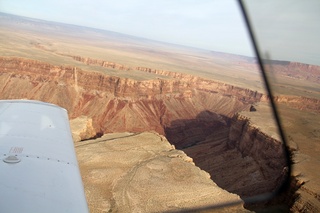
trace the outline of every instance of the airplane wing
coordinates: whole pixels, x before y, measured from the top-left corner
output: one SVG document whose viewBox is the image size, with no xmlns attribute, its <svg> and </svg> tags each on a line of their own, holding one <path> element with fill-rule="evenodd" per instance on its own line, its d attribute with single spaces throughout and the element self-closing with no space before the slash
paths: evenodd
<svg viewBox="0 0 320 213">
<path fill-rule="evenodd" d="M 66 212 L 88 212 L 88 208 L 84 192 L 83 186 L 75 153 L 68 118 L 67 111 L 55 105 L 37 101 L 17 100 L 0 101 L 0 154 L 1 158 L 0 163 L 0 211 L 3 212 Z"/>
</svg>

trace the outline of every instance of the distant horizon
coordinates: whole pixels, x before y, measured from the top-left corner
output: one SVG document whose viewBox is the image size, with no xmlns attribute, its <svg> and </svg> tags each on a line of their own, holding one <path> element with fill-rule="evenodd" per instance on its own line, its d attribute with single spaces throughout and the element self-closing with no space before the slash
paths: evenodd
<svg viewBox="0 0 320 213">
<path fill-rule="evenodd" d="M 207 49 L 197 47 L 193 46 L 189 46 L 181 44 L 172 43 L 164 41 L 156 40 L 144 37 L 133 35 L 123 33 L 109 30 L 105 29 L 96 28 L 88 26 L 79 25 L 75 24 L 66 23 L 54 21 L 42 19 L 30 17 L 19 15 L 2 12 L 0 10 L 0 14 L 2 14 L 10 16 L 15 16 L 20 18 L 31 19 L 34 21 L 48 22 L 54 24 L 60 24 L 72 26 L 81 28 L 85 28 L 89 29 L 102 31 L 110 33 L 113 33 L 126 36 L 135 37 L 133 38 L 148 40 L 154 42 L 172 45 L 188 48 L 190 48 L 204 51 L 213 52 L 221 54 L 228 54 L 237 56 L 241 57 L 245 57 L 253 59 L 254 59 L 258 58 L 254 55 L 254 56 L 243 55 L 230 52 L 225 52 Z"/>
<path fill-rule="evenodd" d="M 83 14 L 79 15 L 78 13 L 72 14 L 78 18 L 74 19 L 63 18 L 64 16 L 57 16 L 56 11 L 46 8 L 48 10 L 58 18 L 55 19 L 49 16 L 45 16 L 43 12 L 29 13 L 39 6 L 33 8 L 32 4 L 28 5 L 30 9 L 24 9 L 21 11 L 22 6 L 18 9 L 17 3 L 21 3 L 20 0 L 10 0 L 10 2 L 6 2 L 7 0 L 0 1 L 0 13 L 44 21 L 71 25 L 99 30 L 107 31 L 149 40 L 203 50 L 237 55 L 252 58 L 257 58 L 252 47 L 252 42 L 248 35 L 247 28 L 237 4 L 236 1 L 230 0 L 225 3 L 218 1 L 217 5 L 226 10 L 218 13 L 220 18 L 227 17 L 227 23 L 231 26 L 226 26 L 216 30 L 219 33 L 215 33 L 214 27 L 220 27 L 225 24 L 219 20 L 213 20 L 210 7 L 206 9 L 207 14 L 196 13 L 200 11 L 191 9 L 187 7 L 177 13 L 182 13 L 182 19 L 178 22 L 184 26 L 187 33 L 181 33 L 179 28 L 170 36 L 170 32 L 164 31 L 162 36 L 153 36 L 160 32 L 157 26 L 149 29 L 145 27 L 141 33 L 136 35 L 136 31 L 130 31 L 130 25 L 125 23 L 131 23 L 126 19 L 120 19 L 122 25 L 118 28 L 107 28 L 103 24 L 107 21 L 102 18 L 96 20 L 101 21 L 101 26 L 87 22 L 81 22 Z M 266 54 L 270 55 L 270 60 L 281 61 L 287 61 L 303 63 L 313 65 L 320 65 L 320 58 L 317 50 L 318 44 L 314 44 L 312 39 L 307 40 L 296 35 L 292 36 L 292 29 L 288 28 L 285 32 L 278 33 L 278 28 L 272 29 L 269 22 L 263 18 L 259 12 L 255 12 L 255 10 L 260 11 L 263 6 L 253 3 L 248 0 L 249 4 L 248 10 L 254 29 L 260 52 L 260 57 L 265 58 Z M 122 11 L 120 6 L 121 16 L 127 17 L 133 11 L 135 15 L 137 7 L 127 6 L 127 10 Z M 191 26 L 195 26 L 201 22 L 195 22 L 195 20 L 201 20 L 206 22 L 206 28 L 200 28 L 203 30 L 198 33 Z M 158 13 L 166 19 L 167 14 L 170 9 L 168 1 L 164 0 L 164 12 Z M 143 24 L 139 23 L 140 29 L 145 25 L 151 27 L 150 23 L 145 23 L 143 18 Z M 51 4 L 45 1 L 39 7 L 43 8 Z M 299 51 L 289 51 L 295 46 L 299 47 Z M 189 6 L 195 3 L 194 0 L 187 0 Z M 270 8 L 277 4 L 271 1 L 270 5 L 266 3 Z M 299 39 L 299 43 L 291 41 L 291 36 L 295 39 Z M 161 20 L 160 25 L 170 25 L 170 22 L 163 24 L 165 21 Z M 187 21 L 194 22 L 189 28 L 189 24 L 184 25 Z M 169 16 L 173 17 L 171 13 L 177 14 L 175 11 L 170 11 Z M 277 23 L 278 17 L 270 23 Z M 146 0 L 137 0 L 137 2 L 143 3 Z M 207 5 L 207 0 L 204 0 L 202 4 Z M 87 0 L 81 0 L 82 3 L 87 3 Z M 318 35 L 310 33 L 314 38 Z M 274 34 L 271 39 L 267 36 Z M 234 13 L 230 13 L 229 6 Z M 121 0 L 118 2 L 124 2 L 128 0 Z M 272 14 L 269 10 L 265 13 Z M 231 19 L 236 23 L 231 24 Z M 59 1 L 56 6 L 62 4 Z M 177 19 L 174 16 L 173 23 Z M 257 24 L 255 26 L 255 20 L 258 20 Z M 89 15 L 95 16 L 94 12 Z M 92 18 L 92 22 L 97 19 Z M 313 23 L 308 25 L 313 27 Z M 277 30 L 273 33 L 271 30 Z M 212 9 L 215 13 L 217 10 Z M 320 16 L 315 17 L 320 19 Z M 307 10 L 308 8 L 301 8 Z"/>
<path fill-rule="evenodd" d="M 191 46 L 182 45 L 168 42 L 156 40 L 151 39 L 143 37 L 139 37 L 134 35 L 126 34 L 114 31 L 103 29 L 96 28 L 92 27 L 84 26 L 73 24 L 59 22 L 41 19 L 23 16 L 12 14 L 8 13 L 0 12 L 0 14 L 4 14 L 6 15 L 19 17 L 28 19 L 32 19 L 38 21 L 50 22 L 53 23 L 67 25 L 83 28 L 89 28 L 87 29 L 97 30 L 101 31 L 114 33 L 126 36 L 135 37 L 133 38 L 148 40 L 153 42 L 166 44 L 178 46 L 182 47 L 187 48 L 195 49 L 205 51 L 212 52 L 220 54 L 228 54 L 237 56 L 242 57 L 251 58 L 249 59 L 257 60 L 257 57 L 255 56 L 251 56 L 243 55 L 227 52 L 218 51 L 205 49 Z M 279 61 L 288 62 L 292 62 L 294 61 L 276 60 L 270 60 L 273 61 Z"/>
<path fill-rule="evenodd" d="M 158 1 L 137 0 L 133 1 L 129 0 L 120 0 L 115 2 L 109 0 L 103 1 L 97 0 L 89 1 L 85 0 L 55 1 L 43 1 L 31 0 L 27 2 L 20 0 L 2 0 L 0 3 L 0 11 L 9 14 L 43 20 L 69 24 L 111 31 L 157 41 L 214 51 L 246 56 L 254 56 L 252 45 L 248 35 L 247 29 L 237 3 L 235 0 L 216 1 L 208 0 L 187 0 L 182 4 L 177 1 L 166 0 Z"/>
</svg>

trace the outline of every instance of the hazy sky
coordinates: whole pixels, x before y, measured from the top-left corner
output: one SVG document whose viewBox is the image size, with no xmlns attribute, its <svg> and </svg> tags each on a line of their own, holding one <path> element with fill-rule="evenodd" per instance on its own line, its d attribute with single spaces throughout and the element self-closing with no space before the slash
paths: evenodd
<svg viewBox="0 0 320 213">
<path fill-rule="evenodd" d="M 249 0 L 245 0 L 255 31 L 256 37 L 260 46 L 260 49 L 263 53 L 268 52 L 272 59 L 277 59 L 288 60 L 320 65 L 320 0 L 309 0 L 305 1 L 301 0 L 269 0 L 265 1 Z"/>
<path fill-rule="evenodd" d="M 0 0 L 0 11 L 8 13 L 47 20 L 73 24 L 109 30 L 151 39 L 217 51 L 253 56 L 251 42 L 248 37 L 246 28 L 236 0 Z M 264 53 L 268 51 L 272 59 L 297 61 L 320 65 L 320 0 L 270 0 L 266 1 L 244 0 L 251 3 L 248 6 L 253 23 L 256 27 L 256 34 L 259 42 L 263 42 L 260 46 Z"/>
<path fill-rule="evenodd" d="M 227 52 L 245 55 L 253 55 L 250 41 L 247 35 L 247 31 L 237 4 L 236 0 L 185 0 L 181 1 L 177 0 L 0 0 L 0 10 L 3 12 L 36 18 L 79 25 L 109 30 L 151 39 L 190 46 L 217 51 Z"/>
</svg>

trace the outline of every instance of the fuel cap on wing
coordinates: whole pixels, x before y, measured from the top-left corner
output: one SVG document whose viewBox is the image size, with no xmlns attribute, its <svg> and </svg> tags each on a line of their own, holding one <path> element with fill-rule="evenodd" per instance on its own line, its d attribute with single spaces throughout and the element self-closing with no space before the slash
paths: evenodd
<svg viewBox="0 0 320 213">
<path fill-rule="evenodd" d="M 13 164 L 18 163 L 22 160 L 20 159 L 16 156 L 11 155 L 7 157 L 2 160 L 6 163 L 8 163 Z"/>
</svg>

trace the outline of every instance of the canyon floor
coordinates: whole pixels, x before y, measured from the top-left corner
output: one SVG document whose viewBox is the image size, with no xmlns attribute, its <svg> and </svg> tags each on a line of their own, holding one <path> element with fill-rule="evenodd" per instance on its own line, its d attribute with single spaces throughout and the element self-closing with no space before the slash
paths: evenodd
<svg viewBox="0 0 320 213">
<path fill-rule="evenodd" d="M 79 163 L 91 212 L 157 212 L 190 210 L 211 211 L 200 208 L 215 205 L 214 210 L 229 212 L 278 208 L 298 212 L 320 212 L 320 174 L 317 169 L 320 164 L 319 154 L 320 134 L 319 130 L 320 112 L 319 66 L 290 62 L 269 62 L 267 69 L 288 147 L 292 160 L 290 165 L 269 105 L 270 98 L 266 93 L 255 59 L 248 57 L 210 51 L 163 43 L 107 31 L 20 17 L 0 13 L 0 99 L 33 99 L 53 103 L 67 109 L 71 120 Z M 263 202 L 258 204 L 247 202 L 249 198 L 276 191 L 285 182 L 287 175 L 292 177 L 289 189 L 270 202 Z M 217 208 L 227 202 L 236 203 L 225 209 Z M 242 208 L 244 202 L 247 209 Z"/>
</svg>

